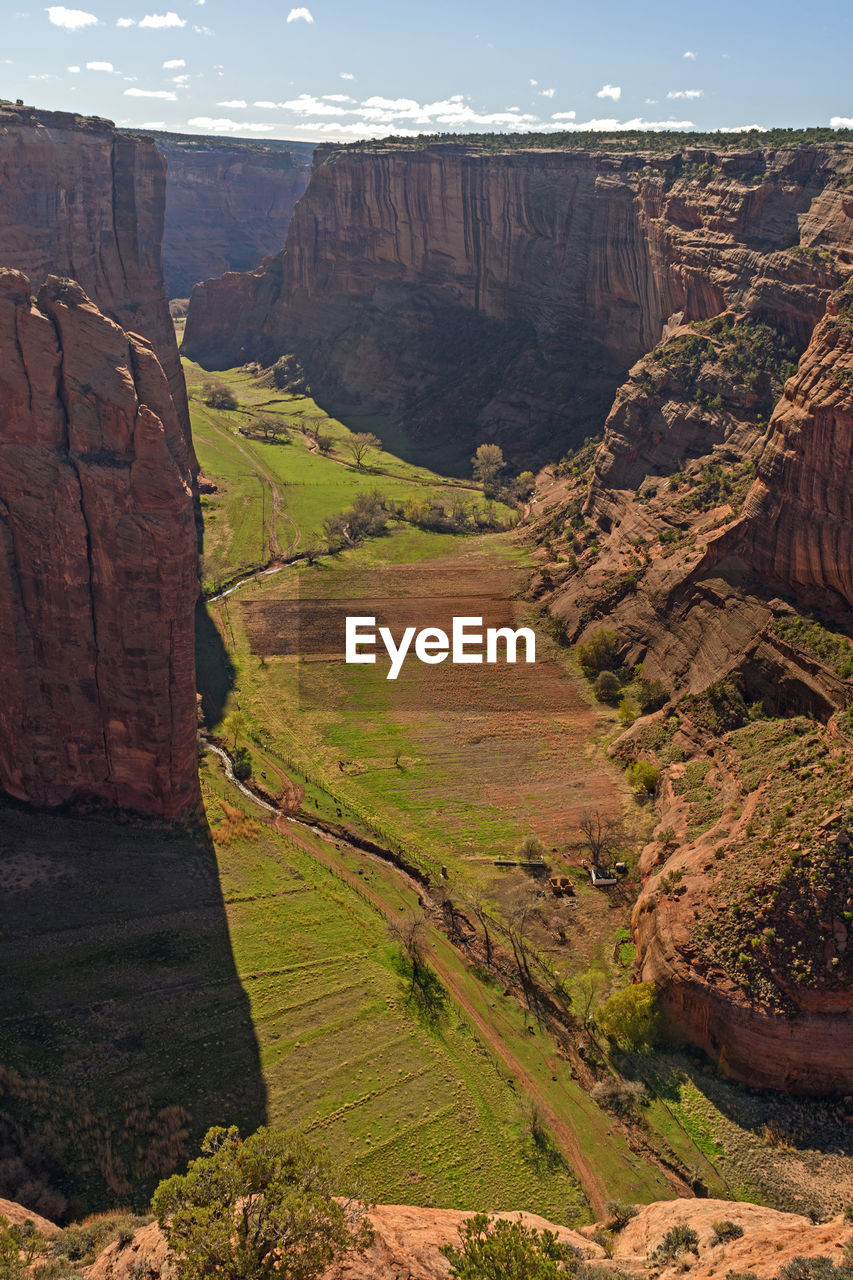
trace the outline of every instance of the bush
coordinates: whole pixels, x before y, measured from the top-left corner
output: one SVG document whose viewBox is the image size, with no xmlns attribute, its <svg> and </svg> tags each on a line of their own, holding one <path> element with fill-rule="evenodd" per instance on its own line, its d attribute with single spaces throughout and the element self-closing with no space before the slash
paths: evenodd
<svg viewBox="0 0 853 1280">
<path fill-rule="evenodd" d="M 607 1206 L 608 1220 L 608 1227 L 614 1231 L 621 1231 L 639 1212 L 637 1206 L 617 1200 L 609 1201 Z"/>
<path fill-rule="evenodd" d="M 613 704 L 618 700 L 621 690 L 620 681 L 614 672 L 605 670 L 600 672 L 593 684 L 593 690 L 597 701 Z"/>
<path fill-rule="evenodd" d="M 231 389 L 223 382 L 209 382 L 204 385 L 202 392 L 202 399 L 205 404 L 216 409 L 225 410 L 235 410 L 238 406 L 238 401 Z"/>
<path fill-rule="evenodd" d="M 323 1274 L 329 1264 L 352 1247 L 363 1251 L 373 1235 L 354 1201 L 342 1202 L 334 1198 L 343 1189 L 333 1182 L 327 1159 L 300 1137 L 263 1127 L 243 1141 L 234 1127 L 210 1129 L 202 1145 L 202 1155 L 190 1163 L 187 1173 L 160 1182 L 151 1204 L 173 1256 L 179 1280 L 204 1280 L 217 1275 L 238 1277 L 242 1280 L 310 1280 Z"/>
<path fill-rule="evenodd" d="M 654 795 L 659 784 L 661 773 L 660 767 L 648 761 L 640 760 L 629 765 L 627 772 L 628 779 L 635 791 Z"/>
<path fill-rule="evenodd" d="M 715 1245 L 732 1242 L 743 1237 L 744 1231 L 742 1226 L 729 1220 L 724 1220 L 712 1224 L 714 1234 L 713 1241 Z"/>
<path fill-rule="evenodd" d="M 645 1101 L 647 1094 L 645 1086 L 640 1082 L 619 1080 L 613 1078 L 595 1083 L 590 1090 L 590 1097 L 601 1107 L 622 1116 L 630 1115 L 636 1107 Z"/>
<path fill-rule="evenodd" d="M 523 1222 L 491 1219 L 486 1214 L 478 1214 L 463 1222 L 459 1229 L 460 1247 L 445 1244 L 439 1250 L 450 1263 L 450 1276 L 457 1280 L 494 1280 L 499 1277 L 509 1280 L 558 1280 L 574 1270 L 579 1258 L 578 1251 L 566 1244 L 561 1243 L 552 1231 L 527 1227 Z"/>
<path fill-rule="evenodd" d="M 597 1021 L 606 1035 L 633 1048 L 642 1049 L 650 1047 L 655 1043 L 659 1032 L 660 1017 L 657 990 L 653 982 L 641 982 L 627 987 L 611 995 L 598 1012 Z"/>
<path fill-rule="evenodd" d="M 309 394 L 304 371 L 294 354 L 287 354 L 279 358 L 272 367 L 270 371 L 270 379 L 274 387 L 294 395 Z"/>
<path fill-rule="evenodd" d="M 640 713 L 640 709 L 637 703 L 631 695 L 627 693 L 623 693 L 619 703 L 618 712 L 619 723 L 624 727 L 630 727 L 636 720 Z"/>
<path fill-rule="evenodd" d="M 580 665 L 586 673 L 596 673 L 611 669 L 619 664 L 619 638 L 615 630 L 601 629 L 590 635 L 586 641 L 576 645 L 576 657 Z"/>
<path fill-rule="evenodd" d="M 546 853 L 546 848 L 542 841 L 533 835 L 528 835 L 517 848 L 515 856 L 520 859 L 534 861 L 543 861 Z"/>
<path fill-rule="evenodd" d="M 670 1261 L 675 1259 L 679 1253 L 686 1251 L 698 1253 L 699 1238 L 697 1232 L 687 1225 L 680 1224 L 670 1228 L 652 1256 L 663 1261 Z"/>
</svg>

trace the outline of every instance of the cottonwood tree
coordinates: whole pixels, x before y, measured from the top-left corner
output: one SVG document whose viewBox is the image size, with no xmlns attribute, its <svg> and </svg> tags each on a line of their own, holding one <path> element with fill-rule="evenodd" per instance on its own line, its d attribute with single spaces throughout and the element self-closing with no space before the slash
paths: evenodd
<svg viewBox="0 0 853 1280">
<path fill-rule="evenodd" d="M 507 922 L 509 940 L 528 1007 L 539 1018 L 540 1009 L 536 982 L 532 971 L 535 955 L 530 936 L 530 929 L 538 913 L 542 896 L 537 891 L 525 893 L 510 913 Z"/>
<path fill-rule="evenodd" d="M 506 465 L 501 448 L 497 445 L 486 443 L 479 445 L 472 460 L 474 478 L 483 485 L 484 493 L 493 490 L 500 472 Z"/>
<path fill-rule="evenodd" d="M 344 443 L 345 447 L 352 457 L 357 469 L 362 471 L 364 458 L 369 449 L 381 449 L 383 443 L 375 434 L 368 432 L 354 434 L 347 438 Z"/>
<path fill-rule="evenodd" d="M 625 833 L 620 819 L 596 809 L 584 811 L 581 815 L 578 824 L 584 849 L 589 853 L 592 861 L 597 864 L 603 864 L 618 851 L 625 840 Z"/>
<path fill-rule="evenodd" d="M 236 1126 L 210 1128 L 202 1144 L 202 1155 L 191 1161 L 186 1174 L 173 1176 L 158 1185 L 151 1204 L 167 1242 L 179 1280 L 222 1280 L 313 1280 L 324 1273 L 328 1266 L 348 1250 L 364 1251 L 373 1235 L 360 1199 L 342 1199 L 327 1158 L 299 1136 L 263 1127 L 243 1141 Z"/>
</svg>

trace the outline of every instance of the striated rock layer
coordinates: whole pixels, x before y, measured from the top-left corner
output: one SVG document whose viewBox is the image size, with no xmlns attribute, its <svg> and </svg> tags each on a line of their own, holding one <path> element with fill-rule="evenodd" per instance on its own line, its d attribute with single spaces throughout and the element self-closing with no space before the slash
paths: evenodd
<svg viewBox="0 0 853 1280">
<path fill-rule="evenodd" d="M 167 161 L 165 228 L 163 238 L 163 273 L 169 298 L 187 298 L 196 282 L 231 271 L 245 272 L 259 265 L 265 257 L 282 249 L 294 206 L 305 190 L 310 174 L 310 148 L 296 143 L 293 152 L 286 145 L 257 141 L 203 139 L 156 133 L 155 142 Z"/>
<path fill-rule="evenodd" d="M 165 203 L 166 165 L 153 142 L 120 135 L 109 121 L 4 104 L 0 104 L 0 266 L 22 271 L 36 282 L 51 274 L 75 279 L 104 314 L 130 332 L 141 334 L 153 347 L 166 374 L 188 451 L 191 446 L 186 390 L 162 278 L 160 257 Z"/>
<path fill-rule="evenodd" d="M 56 806 L 66 802 L 101 802 L 173 818 L 191 811 L 198 798 L 193 612 L 198 592 L 190 451 L 162 369 L 150 343 L 105 318 L 76 283 L 50 276 L 34 302 L 27 277 L 17 271 L 0 270 L 0 652 L 0 786 L 12 796 L 39 805 Z"/>
<path fill-rule="evenodd" d="M 400 414 L 412 430 L 444 441 L 496 439 L 517 459 L 554 455 L 600 424 L 627 369 L 657 341 L 672 314 L 694 321 L 733 307 L 772 320 L 804 347 L 836 276 L 837 254 L 847 259 L 853 250 L 853 204 L 842 181 L 853 169 L 853 148 L 841 144 L 734 152 L 615 153 L 575 150 L 485 154 L 464 146 L 437 144 L 424 149 L 401 147 L 317 148 L 311 182 L 293 217 L 285 250 L 252 274 L 205 282 L 193 292 L 184 349 L 209 367 L 223 367 L 250 358 L 272 359 L 291 349 L 301 356 L 316 394 Z"/>
</svg>

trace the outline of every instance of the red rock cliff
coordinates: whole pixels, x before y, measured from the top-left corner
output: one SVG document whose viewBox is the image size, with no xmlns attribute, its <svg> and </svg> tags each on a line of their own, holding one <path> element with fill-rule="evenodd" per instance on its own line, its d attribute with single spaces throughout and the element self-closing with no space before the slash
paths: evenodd
<svg viewBox="0 0 853 1280">
<path fill-rule="evenodd" d="M 0 786 L 14 797 L 40 805 L 95 801 L 175 818 L 190 811 L 198 800 L 193 610 L 197 596 L 196 545 L 188 449 L 166 378 L 151 345 L 103 316 L 76 283 L 50 276 L 34 302 L 27 277 L 16 271 L 0 271 L 0 652 Z"/>
<path fill-rule="evenodd" d="M 259 265 L 265 257 L 282 249 L 294 206 L 307 186 L 312 164 L 304 146 L 295 153 L 275 144 L 212 139 L 185 138 L 178 135 L 156 134 L 155 141 L 167 160 L 166 209 L 163 243 L 163 273 L 169 298 L 188 297 L 195 283 L 230 271 L 245 272 Z"/>
<path fill-rule="evenodd" d="M 487 154 L 446 144 L 419 150 L 404 148 L 318 149 L 309 189 L 296 209 L 284 252 L 250 275 L 207 282 L 194 291 L 185 337 L 186 351 L 211 367 L 295 349 L 305 362 L 316 393 L 399 412 L 414 428 L 451 437 L 460 428 L 472 439 L 493 436 L 519 457 L 537 452 L 555 455 L 569 440 L 599 426 L 628 367 L 659 340 L 663 325 L 674 312 L 695 320 L 735 306 L 777 321 L 804 347 L 835 278 L 830 260 L 803 256 L 802 248 L 819 245 L 846 253 L 853 249 L 853 205 L 837 177 L 853 169 L 853 147 L 794 147 L 752 152 L 615 153 L 574 150 Z"/>
<path fill-rule="evenodd" d="M 43 281 L 49 273 L 75 278 L 104 314 L 129 331 L 139 333 L 151 343 L 166 374 L 188 451 L 191 447 L 186 391 L 162 278 L 160 257 L 165 203 L 165 162 L 152 141 L 121 136 L 108 121 L 3 104 L 0 108 L 0 266 L 22 271 L 35 281 Z"/>
</svg>

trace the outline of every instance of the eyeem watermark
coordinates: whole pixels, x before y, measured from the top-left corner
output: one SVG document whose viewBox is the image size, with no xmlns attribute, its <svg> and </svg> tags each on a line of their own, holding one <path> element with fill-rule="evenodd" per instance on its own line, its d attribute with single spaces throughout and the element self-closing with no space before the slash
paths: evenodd
<svg viewBox="0 0 853 1280">
<path fill-rule="evenodd" d="M 376 630 L 376 616 L 347 616 L 345 623 L 345 660 L 347 664 L 376 664 L 376 653 L 361 650 L 376 648 L 381 641 L 391 661 L 386 679 L 395 680 L 413 647 L 414 656 L 424 664 L 436 665 L 450 658 L 453 664 L 497 663 L 502 660 L 513 665 L 518 661 L 519 642 L 523 642 L 526 663 L 535 663 L 535 634 L 531 628 L 490 627 L 483 629 L 483 618 L 471 616 L 453 617 L 451 635 L 439 627 L 426 627 L 419 630 L 413 626 L 406 627 L 398 644 L 389 627 L 381 626 Z M 499 645 L 504 657 L 499 659 Z"/>
</svg>

